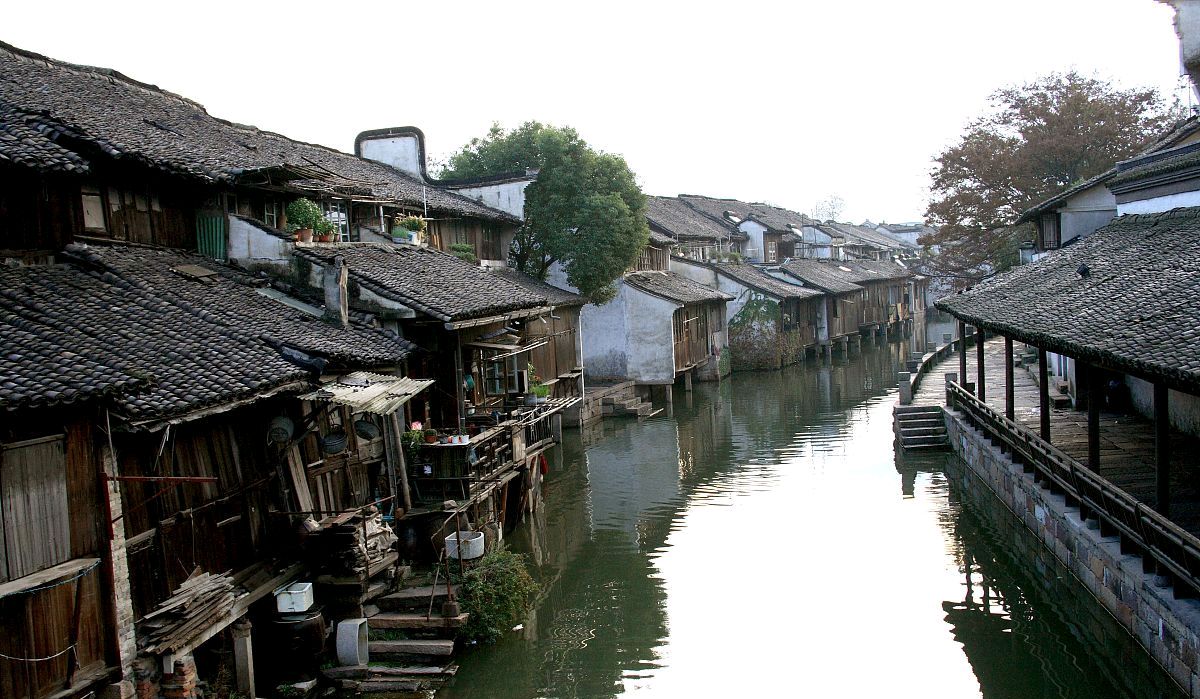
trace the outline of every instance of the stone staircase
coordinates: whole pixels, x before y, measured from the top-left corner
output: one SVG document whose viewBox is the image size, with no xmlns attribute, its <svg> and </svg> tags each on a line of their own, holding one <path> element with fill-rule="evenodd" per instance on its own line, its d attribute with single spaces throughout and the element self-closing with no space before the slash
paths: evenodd
<svg viewBox="0 0 1200 699">
<path fill-rule="evenodd" d="M 444 582 L 436 586 L 409 580 L 409 585 L 394 592 L 377 597 L 365 611 L 368 629 L 368 655 L 371 661 L 365 665 L 336 667 L 322 670 L 323 674 L 342 690 L 362 695 L 431 692 L 436 690 L 456 673 L 458 667 L 451 662 L 455 651 L 455 633 L 470 618 L 466 612 L 443 616 L 443 604 L 447 599 L 447 590 Z M 459 586 L 453 586 L 457 595 Z"/>
<path fill-rule="evenodd" d="M 943 449 L 949 446 L 942 407 L 936 406 L 898 406 L 894 410 L 894 428 L 899 445 L 905 450 L 932 449 Z"/>
<path fill-rule="evenodd" d="M 662 409 L 656 410 L 651 403 L 637 397 L 624 399 L 619 397 L 605 396 L 602 400 L 602 413 L 605 417 L 612 416 L 635 416 L 639 418 L 647 418 L 658 414 Z"/>
</svg>

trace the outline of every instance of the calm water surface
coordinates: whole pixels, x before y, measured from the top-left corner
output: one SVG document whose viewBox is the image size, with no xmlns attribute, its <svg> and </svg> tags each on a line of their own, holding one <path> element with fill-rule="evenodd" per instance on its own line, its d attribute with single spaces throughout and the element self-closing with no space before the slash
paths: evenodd
<svg viewBox="0 0 1200 699">
<path fill-rule="evenodd" d="M 700 384 L 690 399 L 677 393 L 673 417 L 609 422 L 596 434 L 571 433 L 553 460 L 541 512 L 509 539 L 513 548 L 527 554 L 543 590 L 525 627 L 495 644 L 463 653 L 458 676 L 439 698 L 642 697 L 1181 697 L 1124 632 L 1076 590 L 1065 571 L 947 454 L 900 459 L 893 450 L 892 419 L 896 369 L 905 347 L 865 348 L 860 357 L 769 373 L 738 374 L 720 385 Z"/>
</svg>

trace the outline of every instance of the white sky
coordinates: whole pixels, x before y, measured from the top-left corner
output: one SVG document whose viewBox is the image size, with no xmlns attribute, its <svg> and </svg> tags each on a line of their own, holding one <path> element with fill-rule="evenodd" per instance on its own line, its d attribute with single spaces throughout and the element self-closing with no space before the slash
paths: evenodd
<svg viewBox="0 0 1200 699">
<path fill-rule="evenodd" d="M 424 130 L 430 155 L 444 157 L 496 121 L 511 127 L 530 119 L 574 127 L 596 148 L 624 155 L 648 194 L 692 193 L 768 202 L 805 212 L 833 192 L 845 199 L 844 220 L 919 220 L 925 210 L 932 158 L 986 107 L 986 96 L 1002 86 L 1073 68 L 1130 86 L 1154 85 L 1174 95 L 1180 69 L 1170 7 L 1150 0 L 1078 0 L 790 2 L 727 1 L 718 3 L 426 2 L 243 3 L 99 2 L 12 3 L 6 10 L 0 40 L 62 60 L 108 67 L 201 102 L 212 115 L 349 151 L 359 130 L 412 124 Z"/>
</svg>

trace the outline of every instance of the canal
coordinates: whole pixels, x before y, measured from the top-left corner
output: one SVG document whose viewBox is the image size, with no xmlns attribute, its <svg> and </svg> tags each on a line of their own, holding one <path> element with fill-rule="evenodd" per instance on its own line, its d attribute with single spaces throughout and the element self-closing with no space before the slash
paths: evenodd
<svg viewBox="0 0 1200 699">
<path fill-rule="evenodd" d="M 768 373 L 737 374 L 721 384 L 699 384 L 690 398 L 677 392 L 673 416 L 608 422 L 594 433 L 571 432 L 553 460 L 540 513 L 508 539 L 513 549 L 526 554 L 542 589 L 530 619 L 496 644 L 461 653 L 458 677 L 437 695 L 443 699 L 624 696 L 699 697 L 1177 697 L 1182 694 L 1121 629 L 1071 583 L 1070 577 L 949 453 L 900 458 L 894 453 L 892 427 L 896 367 L 907 348 L 890 345 L 864 348 L 860 356 Z"/>
</svg>

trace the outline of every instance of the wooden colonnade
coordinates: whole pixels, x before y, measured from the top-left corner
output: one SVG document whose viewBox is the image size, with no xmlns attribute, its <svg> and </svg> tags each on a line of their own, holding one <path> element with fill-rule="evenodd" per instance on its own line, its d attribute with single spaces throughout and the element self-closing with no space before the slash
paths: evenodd
<svg viewBox="0 0 1200 699">
<path fill-rule="evenodd" d="M 1160 380 L 1152 380 L 1156 494 L 1155 509 L 1164 516 L 1170 516 L 1170 440 L 1169 387 Z M 1093 364 L 1075 358 L 1077 379 L 1082 375 L 1083 393 L 1087 407 L 1087 424 L 1088 468 L 1094 473 L 1100 473 L 1100 406 L 1104 388 L 1099 369 Z M 1046 349 L 1037 346 L 1039 402 L 1039 437 L 1051 445 L 1050 401 L 1048 375 L 1049 369 Z M 1013 339 L 1004 334 L 1005 392 L 1005 417 L 1010 421 L 1015 421 Z M 974 393 L 980 401 L 985 401 L 986 383 L 984 352 L 985 329 L 975 325 L 977 367 Z M 966 381 L 967 345 L 966 321 L 958 320 L 959 350 L 959 373 L 964 390 L 969 388 Z"/>
</svg>

